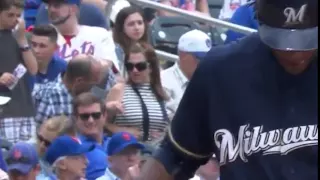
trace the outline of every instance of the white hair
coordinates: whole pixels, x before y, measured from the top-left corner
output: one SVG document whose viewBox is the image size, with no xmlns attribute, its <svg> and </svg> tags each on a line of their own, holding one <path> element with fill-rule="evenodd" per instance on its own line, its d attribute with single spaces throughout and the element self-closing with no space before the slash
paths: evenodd
<svg viewBox="0 0 320 180">
<path fill-rule="evenodd" d="M 56 159 L 52 165 L 51 170 L 54 174 L 58 175 L 59 174 L 59 170 L 58 163 L 62 160 L 66 159 L 68 157 L 66 156 L 61 156 L 63 157 L 59 157 L 57 160 Z"/>
</svg>

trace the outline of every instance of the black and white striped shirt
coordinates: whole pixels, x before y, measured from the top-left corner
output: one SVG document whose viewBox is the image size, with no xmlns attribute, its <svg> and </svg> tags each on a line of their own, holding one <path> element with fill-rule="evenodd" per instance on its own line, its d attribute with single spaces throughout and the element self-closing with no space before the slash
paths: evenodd
<svg viewBox="0 0 320 180">
<path fill-rule="evenodd" d="M 124 109 L 124 113 L 116 116 L 115 123 L 120 126 L 130 127 L 134 127 L 139 129 L 143 132 L 143 115 L 141 103 L 139 96 L 138 96 L 130 85 L 126 85 L 123 96 L 122 102 Z M 137 86 L 137 88 L 142 97 L 143 100 L 146 105 L 148 111 L 149 117 L 149 135 L 151 131 L 164 132 L 169 123 L 167 119 L 164 116 L 160 104 L 157 99 L 151 88 L 150 84 L 142 84 L 144 85 Z M 167 111 L 168 114 L 168 110 Z"/>
</svg>

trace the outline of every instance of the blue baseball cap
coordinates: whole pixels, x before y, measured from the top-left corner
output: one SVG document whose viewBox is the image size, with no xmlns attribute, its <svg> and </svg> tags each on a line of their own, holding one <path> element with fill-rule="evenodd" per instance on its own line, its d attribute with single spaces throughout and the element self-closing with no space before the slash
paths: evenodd
<svg viewBox="0 0 320 180">
<path fill-rule="evenodd" d="M 81 142 L 77 137 L 67 136 L 69 135 L 65 135 L 59 137 L 54 140 L 48 148 L 46 153 L 45 154 L 44 158 L 51 166 L 58 158 L 66 156 L 75 156 L 82 155 L 93 150 L 96 146 L 92 144 L 88 145 L 81 144 Z"/>
<path fill-rule="evenodd" d="M 53 2 L 57 2 L 69 4 L 73 4 L 80 5 L 81 4 L 81 0 L 41 0 L 45 3 Z"/>
<path fill-rule="evenodd" d="M 24 142 L 19 142 L 12 146 L 8 153 L 8 157 L 6 159 L 7 167 L 8 171 L 15 170 L 19 171 L 23 174 L 28 174 L 39 162 L 38 156 L 37 153 L 35 146 L 32 145 Z"/>
<path fill-rule="evenodd" d="M 122 151 L 126 148 L 130 146 L 136 147 L 138 149 L 144 149 L 145 147 L 143 144 L 139 143 L 137 139 L 131 134 L 126 132 L 119 132 L 117 133 L 116 133 L 110 138 L 107 149 L 107 154 L 110 156 L 117 154 Z"/>
<path fill-rule="evenodd" d="M 318 49 L 318 0 L 256 0 L 255 5 L 256 12 L 259 23 L 258 32 L 262 41 L 268 46 L 274 49 L 288 51 L 305 51 Z"/>
</svg>

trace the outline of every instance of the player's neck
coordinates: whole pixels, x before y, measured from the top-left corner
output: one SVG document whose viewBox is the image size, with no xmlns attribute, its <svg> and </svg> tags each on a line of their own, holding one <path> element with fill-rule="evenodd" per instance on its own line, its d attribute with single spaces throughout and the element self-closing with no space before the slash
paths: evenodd
<svg viewBox="0 0 320 180">
<path fill-rule="evenodd" d="M 77 22 L 73 22 L 69 21 L 68 23 L 65 23 L 57 26 L 58 29 L 61 34 L 61 35 L 65 35 L 74 36 L 78 34 L 79 30 L 79 24 Z"/>
</svg>

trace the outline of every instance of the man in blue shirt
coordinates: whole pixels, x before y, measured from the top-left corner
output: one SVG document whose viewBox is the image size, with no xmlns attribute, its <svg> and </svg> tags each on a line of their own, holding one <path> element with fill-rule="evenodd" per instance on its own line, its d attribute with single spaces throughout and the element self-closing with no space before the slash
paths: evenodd
<svg viewBox="0 0 320 180">
<path fill-rule="evenodd" d="M 236 24 L 250 28 L 255 29 L 259 28 L 258 27 L 258 23 L 255 16 L 254 7 L 254 1 L 249 2 L 249 3 L 239 7 L 235 12 L 230 20 L 230 22 Z M 239 39 L 245 36 L 244 34 L 237 32 L 236 32 L 232 30 L 229 30 L 226 32 L 227 38 L 225 41 L 226 44 Z"/>
<path fill-rule="evenodd" d="M 214 153 L 220 162 L 220 176 L 222 180 L 318 180 L 318 63 L 317 59 L 318 43 L 318 0 L 257 0 L 255 4 L 256 15 L 259 22 L 258 33 L 253 34 L 235 43 L 214 48 L 207 54 L 207 58 L 200 63 L 187 88 L 163 143 L 154 156 L 143 167 L 140 180 L 166 180 L 173 179 L 186 180 L 192 177 L 199 166 L 206 163 Z"/>
<path fill-rule="evenodd" d="M 86 170 L 86 179 L 90 180 L 94 180 L 104 174 L 107 167 L 107 153 L 108 138 L 103 132 L 104 127 L 107 114 L 106 108 L 104 103 L 102 99 L 90 92 L 79 94 L 73 101 L 73 114 L 76 126 L 78 130 L 79 134 L 79 138 L 83 144 L 91 145 L 95 146 L 94 150 L 86 154 L 89 162 L 88 166 Z"/>
<path fill-rule="evenodd" d="M 85 3 L 81 3 L 80 6 L 80 11 L 79 24 L 84 25 L 101 27 L 104 28 L 109 29 L 108 22 L 107 24 L 108 19 L 104 14 L 99 8 L 92 4 Z M 36 25 L 43 24 L 49 24 L 48 15 L 46 4 L 42 3 L 38 10 L 38 13 L 36 17 L 36 21 L 35 23 Z"/>
<path fill-rule="evenodd" d="M 130 174 L 130 170 L 129 169 L 135 166 L 139 165 L 141 160 L 139 155 L 140 151 L 146 147 L 142 144 L 136 139 L 133 135 L 126 132 L 119 132 L 114 134 L 109 141 L 107 151 L 108 156 L 109 166 L 106 170 L 104 175 L 95 180 L 115 180 L 133 178 Z"/>
<path fill-rule="evenodd" d="M 38 72 L 35 76 L 31 77 L 30 84 L 31 88 L 35 84 L 39 85 L 40 84 L 44 84 L 51 81 L 54 81 L 60 73 L 65 71 L 67 66 L 67 62 L 55 55 L 54 55 L 58 47 L 57 44 L 58 33 L 54 27 L 50 25 L 39 25 L 34 28 L 32 32 L 30 41 L 32 49 L 36 58 L 38 62 Z"/>
</svg>

